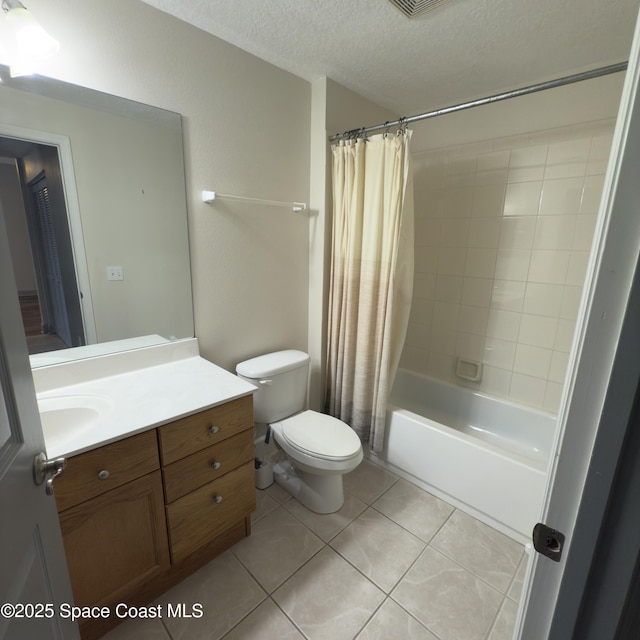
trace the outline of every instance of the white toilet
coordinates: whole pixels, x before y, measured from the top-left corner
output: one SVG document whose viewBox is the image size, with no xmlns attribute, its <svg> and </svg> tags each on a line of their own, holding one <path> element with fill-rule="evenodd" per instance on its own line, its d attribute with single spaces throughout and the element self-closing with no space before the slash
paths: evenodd
<svg viewBox="0 0 640 640">
<path fill-rule="evenodd" d="M 342 476 L 356 468 L 363 458 L 361 442 L 356 434 L 347 424 L 336 418 L 310 410 L 305 410 L 308 374 L 310 357 L 306 353 L 295 350 L 284 350 L 256 357 L 238 364 L 235 369 L 238 376 L 255 385 L 259 389 L 254 395 L 254 418 L 256 422 L 268 424 L 277 445 L 285 455 L 274 467 L 275 481 L 310 510 L 319 513 L 331 513 L 340 509 L 344 502 L 343 481 Z"/>
</svg>

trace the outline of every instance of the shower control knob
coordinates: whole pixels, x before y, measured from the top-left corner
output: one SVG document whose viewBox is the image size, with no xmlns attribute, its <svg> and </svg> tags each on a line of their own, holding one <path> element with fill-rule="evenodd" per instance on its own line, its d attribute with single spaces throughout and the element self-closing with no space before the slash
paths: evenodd
<svg viewBox="0 0 640 640">
<path fill-rule="evenodd" d="M 215 434 L 219 431 L 219 427 L 214 425 L 212 425 L 209 427 L 209 431 L 211 435 Z"/>
<path fill-rule="evenodd" d="M 223 498 L 222 497 L 221 495 L 217 495 L 215 496 L 214 496 L 213 500 L 215 504 L 219 504 L 221 503 Z"/>
<path fill-rule="evenodd" d="M 211 463 L 211 465 L 212 469 L 216 470 L 220 468 L 221 467 L 221 463 L 219 461 L 215 461 Z"/>
<path fill-rule="evenodd" d="M 104 469 L 98 473 L 98 478 L 101 480 L 106 480 L 109 476 L 110 474 L 108 470 Z"/>
</svg>

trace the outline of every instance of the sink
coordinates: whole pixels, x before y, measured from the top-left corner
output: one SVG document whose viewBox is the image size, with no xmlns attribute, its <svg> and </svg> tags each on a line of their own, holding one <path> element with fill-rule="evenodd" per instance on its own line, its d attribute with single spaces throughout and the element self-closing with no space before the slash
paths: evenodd
<svg viewBox="0 0 640 640">
<path fill-rule="evenodd" d="M 108 412 L 113 404 L 108 398 L 98 395 L 78 394 L 76 395 L 68 395 L 54 396 L 38 399 L 38 404 L 43 431 L 46 439 L 56 439 L 60 437 L 68 438 L 90 428 L 96 424 L 102 416 Z"/>
</svg>

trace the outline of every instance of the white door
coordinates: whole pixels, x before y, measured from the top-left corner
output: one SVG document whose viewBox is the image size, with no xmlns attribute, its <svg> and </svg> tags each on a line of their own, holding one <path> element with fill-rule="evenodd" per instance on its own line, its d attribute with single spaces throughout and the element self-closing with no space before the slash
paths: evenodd
<svg viewBox="0 0 640 640">
<path fill-rule="evenodd" d="M 564 534 L 566 539 L 559 563 L 534 553 L 525 584 L 524 605 L 517 627 L 516 637 L 526 640 L 554 638 L 569 639 L 578 610 L 606 501 L 606 492 L 612 478 L 633 402 L 640 354 L 627 354 L 627 375 L 612 377 L 615 358 L 625 354 L 625 349 L 637 348 L 637 343 L 621 335 L 640 248 L 640 98 L 638 94 L 640 31 L 637 24 L 624 87 L 601 206 L 601 226 L 596 230 L 597 244 L 594 249 L 583 302 L 582 317 L 586 319 L 576 337 L 575 357 L 572 363 L 559 418 L 561 426 L 549 479 L 542 522 Z M 600 503 L 598 508 L 580 510 L 581 517 L 576 526 L 581 500 L 588 504 Z M 608 393 L 607 414 L 602 415 Z M 555 608 L 558 614 L 552 623 Z"/>
<path fill-rule="evenodd" d="M 80 639 L 77 625 L 59 614 L 61 604 L 73 602 L 54 496 L 46 495 L 44 484 L 37 486 L 32 475 L 35 455 L 44 450 L 44 442 L 29 365 L 26 343 L 21 321 L 4 220 L 0 217 L 0 640 L 30 639 L 71 640 Z"/>
</svg>

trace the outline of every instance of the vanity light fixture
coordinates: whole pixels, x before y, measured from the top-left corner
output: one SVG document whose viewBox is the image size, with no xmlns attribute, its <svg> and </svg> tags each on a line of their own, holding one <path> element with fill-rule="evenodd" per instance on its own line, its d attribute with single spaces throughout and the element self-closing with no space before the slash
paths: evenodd
<svg viewBox="0 0 640 640">
<path fill-rule="evenodd" d="M 59 42 L 49 35 L 33 16 L 19 0 L 2 0 L 2 9 L 13 28 L 20 57 L 24 60 L 43 60 L 56 54 L 60 48 Z"/>
</svg>

